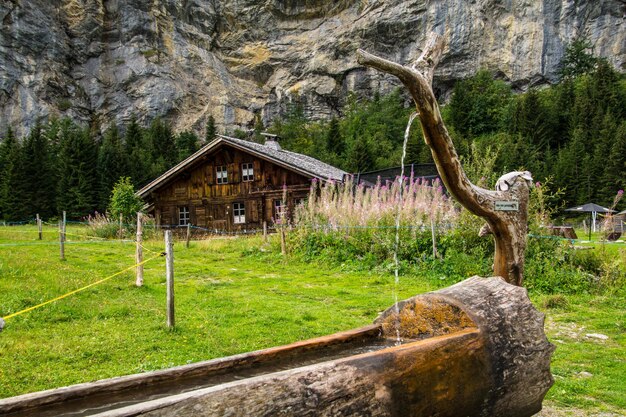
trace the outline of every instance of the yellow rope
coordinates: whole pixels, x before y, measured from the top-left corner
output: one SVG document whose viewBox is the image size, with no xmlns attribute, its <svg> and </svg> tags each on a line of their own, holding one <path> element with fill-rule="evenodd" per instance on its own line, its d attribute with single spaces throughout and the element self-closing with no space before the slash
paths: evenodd
<svg viewBox="0 0 626 417">
<path fill-rule="evenodd" d="M 149 249 L 143 245 L 140 245 L 142 249 L 148 252 L 156 254 L 161 253 L 161 252 L 154 251 L 150 249 Z M 135 242 L 136 244 L 136 241 Z"/>
<path fill-rule="evenodd" d="M 83 287 L 70 292 L 55 298 L 31 307 L 25 309 L 9 315 L 4 317 L 4 320 L 6 320 L 19 315 L 25 313 L 43 306 L 48 304 L 62 299 L 79 292 L 101 283 L 121 274 L 155 259 L 164 255 L 165 254 L 160 254 L 156 256 L 131 266 L 125 269 L 107 277 Z"/>
</svg>

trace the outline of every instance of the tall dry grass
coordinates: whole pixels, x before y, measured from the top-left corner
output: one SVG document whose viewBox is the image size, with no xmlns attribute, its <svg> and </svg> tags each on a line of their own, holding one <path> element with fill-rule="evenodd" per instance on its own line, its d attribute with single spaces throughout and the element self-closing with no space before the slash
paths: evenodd
<svg viewBox="0 0 626 417">
<path fill-rule="evenodd" d="M 452 223 L 458 218 L 458 212 L 451 199 L 445 195 L 439 181 L 432 183 L 411 177 L 384 183 L 379 180 L 375 186 L 367 187 L 362 184 L 355 184 L 354 178 L 342 183 L 329 182 L 323 185 L 318 181 L 313 181 L 308 201 L 295 209 L 294 222 L 296 226 L 311 227 L 317 229 L 334 230 L 350 228 L 382 228 L 395 226 L 395 217 L 399 212 L 401 228 L 409 227 L 418 228 L 431 225 L 431 220 L 438 224 L 445 223 Z"/>
</svg>

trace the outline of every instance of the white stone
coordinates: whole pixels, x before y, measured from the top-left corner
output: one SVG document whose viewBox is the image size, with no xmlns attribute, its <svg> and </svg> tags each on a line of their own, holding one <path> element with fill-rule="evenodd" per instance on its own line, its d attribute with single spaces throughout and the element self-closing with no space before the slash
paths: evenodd
<svg viewBox="0 0 626 417">
<path fill-rule="evenodd" d="M 609 337 L 603 334 L 595 333 L 590 333 L 585 335 L 588 338 L 590 338 L 602 340 L 608 340 L 609 338 Z"/>
</svg>

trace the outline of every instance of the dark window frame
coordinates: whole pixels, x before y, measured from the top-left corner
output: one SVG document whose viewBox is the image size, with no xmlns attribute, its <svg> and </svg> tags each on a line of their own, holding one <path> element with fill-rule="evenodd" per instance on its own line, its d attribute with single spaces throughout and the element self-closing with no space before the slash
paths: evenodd
<svg viewBox="0 0 626 417">
<path fill-rule="evenodd" d="M 181 226 L 185 226 L 190 223 L 190 210 L 189 206 L 179 206 L 178 209 L 178 225 Z"/>
<path fill-rule="evenodd" d="M 254 164 L 251 162 L 247 163 L 243 163 L 241 164 L 242 180 L 244 182 L 250 182 L 254 181 Z"/>
<path fill-rule="evenodd" d="M 227 184 L 228 182 L 228 169 L 227 165 L 221 165 L 216 167 L 216 183 L 219 184 Z"/>
<path fill-rule="evenodd" d="M 233 205 L 233 223 L 236 224 L 245 224 L 246 222 L 245 203 L 243 202 L 234 202 Z"/>
</svg>

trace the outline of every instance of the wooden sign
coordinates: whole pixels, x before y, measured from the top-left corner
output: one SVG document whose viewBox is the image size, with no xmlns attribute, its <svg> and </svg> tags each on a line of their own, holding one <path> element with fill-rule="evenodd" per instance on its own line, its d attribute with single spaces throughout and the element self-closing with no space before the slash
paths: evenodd
<svg viewBox="0 0 626 417">
<path fill-rule="evenodd" d="M 498 211 L 519 211 L 519 202 L 516 200 L 512 200 L 510 201 L 495 201 L 495 210 Z"/>
</svg>

